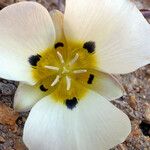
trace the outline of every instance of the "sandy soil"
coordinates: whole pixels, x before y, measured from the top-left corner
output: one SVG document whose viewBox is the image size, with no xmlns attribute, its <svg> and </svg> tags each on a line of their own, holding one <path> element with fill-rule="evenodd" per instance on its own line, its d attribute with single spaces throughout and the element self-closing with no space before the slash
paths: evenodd
<svg viewBox="0 0 150 150">
<path fill-rule="evenodd" d="M 113 103 L 115 105 L 126 113 L 129 117 L 132 123 L 132 131 L 131 133 L 125 142 L 117 146 L 115 150 L 150 150 L 150 65 L 145 67 L 144 67 L 133 73 L 127 75 L 119 76 L 118 77 L 124 87 L 126 91 L 127 95 L 117 100 L 114 100 Z M 0 150 L 27 150 L 22 141 L 22 132 L 24 124 L 29 113 L 18 113 L 13 110 L 13 97 L 17 87 L 19 83 L 11 81 L 8 81 L 4 79 L 0 79 Z M 64 10 L 64 0 L 36 0 L 45 6 L 49 11 L 54 8 L 58 9 L 62 11 Z M 138 8 L 143 10 L 150 9 L 150 0 L 133 0 L 136 4 Z M 6 6 L 16 2 L 21 1 L 22 0 L 0 0 L 0 10 Z"/>
</svg>

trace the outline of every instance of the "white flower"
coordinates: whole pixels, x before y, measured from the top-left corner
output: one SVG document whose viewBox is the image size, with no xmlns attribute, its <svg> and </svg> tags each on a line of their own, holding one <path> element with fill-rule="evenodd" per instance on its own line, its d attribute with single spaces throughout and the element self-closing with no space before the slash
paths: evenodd
<svg viewBox="0 0 150 150">
<path fill-rule="evenodd" d="M 67 0 L 65 14 L 55 10 L 49 14 L 45 8 L 39 4 L 34 2 L 21 2 L 4 8 L 0 13 L 0 76 L 7 79 L 21 81 L 16 93 L 14 100 L 14 107 L 19 111 L 31 110 L 24 129 L 23 139 L 27 147 L 31 150 L 105 150 L 111 148 L 124 141 L 130 132 L 131 128 L 130 122 L 127 116 L 121 111 L 112 105 L 109 100 L 118 98 L 125 93 L 118 81 L 110 74 L 122 74 L 134 71 L 150 62 L 150 26 L 135 6 L 128 0 Z"/>
</svg>

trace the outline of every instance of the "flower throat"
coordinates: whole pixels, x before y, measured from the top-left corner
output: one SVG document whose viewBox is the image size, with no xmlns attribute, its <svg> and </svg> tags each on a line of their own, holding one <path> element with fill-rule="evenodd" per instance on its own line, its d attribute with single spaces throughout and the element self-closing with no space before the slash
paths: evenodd
<svg viewBox="0 0 150 150">
<path fill-rule="evenodd" d="M 58 102 L 65 104 L 70 108 L 72 109 L 78 102 L 88 91 L 87 87 L 82 86 L 81 81 L 88 84 L 92 84 L 92 83 L 94 79 L 94 74 L 90 73 L 89 70 L 95 68 L 96 66 L 96 59 L 94 54 L 95 52 L 95 43 L 91 41 L 83 44 L 73 44 L 67 45 L 62 42 L 59 42 L 55 44 L 53 48 L 49 48 L 42 52 L 35 55 L 33 55 L 29 58 L 29 62 L 32 67 L 32 73 L 34 80 L 38 83 L 35 85 L 44 95 L 48 95 L 52 96 L 55 101 Z"/>
</svg>

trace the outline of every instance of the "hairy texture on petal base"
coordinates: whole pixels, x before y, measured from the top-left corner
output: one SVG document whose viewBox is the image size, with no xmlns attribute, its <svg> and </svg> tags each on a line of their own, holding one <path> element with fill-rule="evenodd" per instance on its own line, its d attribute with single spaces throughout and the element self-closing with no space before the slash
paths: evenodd
<svg viewBox="0 0 150 150">
<path fill-rule="evenodd" d="M 75 45 L 71 45 L 67 46 L 67 45 L 61 42 L 59 42 L 55 44 L 54 45 L 53 49 L 46 49 L 43 53 L 39 53 L 40 57 L 40 61 L 37 57 L 36 60 L 39 60 L 36 67 L 32 69 L 32 73 L 33 77 L 37 82 L 40 88 L 43 92 L 49 90 L 54 86 L 57 86 L 56 90 L 52 93 L 53 99 L 54 97 L 55 102 L 59 102 L 63 104 L 66 104 L 66 99 L 71 99 L 75 97 L 80 100 L 87 92 L 87 88 L 78 83 L 78 79 L 76 80 L 73 79 L 72 76 L 81 76 L 80 80 L 87 82 L 87 79 L 80 75 L 85 73 L 81 71 L 85 71 L 88 72 L 88 69 L 86 71 L 86 68 L 94 68 L 96 64 L 95 56 L 94 58 L 92 53 L 89 54 L 86 49 L 82 48 L 84 46 L 82 45 L 77 44 Z M 71 49 L 73 49 L 75 53 L 71 53 Z M 54 77 L 53 79 L 51 76 L 52 74 Z"/>
<path fill-rule="evenodd" d="M 88 70 L 88 72 L 80 74 L 79 76 L 73 76 L 74 79 L 78 81 L 82 85 L 98 93 L 107 99 L 111 101 L 112 100 L 119 98 L 125 94 L 125 90 L 124 89 L 114 76 L 110 75 L 107 74 L 96 70 Z"/>
<path fill-rule="evenodd" d="M 109 102 L 102 97 L 97 94 L 93 92 L 89 92 L 89 94 L 81 101 L 78 104 L 73 110 L 68 109 L 62 105 L 51 100 L 49 96 L 44 98 L 35 105 L 31 111 L 25 125 L 23 139 L 25 143 L 30 150 L 58 150 L 62 149 L 67 150 L 107 150 L 124 141 L 129 133 L 131 129 L 130 122 L 127 116 L 121 111 L 115 107 Z M 40 125 L 42 121 L 42 126 Z"/>
<path fill-rule="evenodd" d="M 33 84 L 36 81 L 33 81 L 31 74 L 31 67 L 28 61 L 29 58 L 34 55 L 38 55 L 38 53 L 45 49 L 54 45 L 55 37 L 55 32 L 51 17 L 50 16 L 47 10 L 41 5 L 37 3 L 33 2 L 21 2 L 9 6 L 0 11 L 0 54 L 0 67 L 1 65 L 0 73 L 0 77 L 1 77 L 12 80 L 23 81 Z M 34 62 L 32 58 L 32 62 L 34 66 L 36 64 L 35 60 L 38 60 L 34 57 Z"/>
<path fill-rule="evenodd" d="M 98 68 L 104 72 L 117 74 L 128 73 L 134 71 L 140 67 L 150 63 L 150 43 L 149 45 L 150 39 L 150 26 L 136 7 L 130 0 L 66 0 L 66 8 L 64 18 L 64 30 L 66 38 L 68 42 L 76 41 L 76 40 L 85 42 L 90 41 L 95 42 L 96 48 L 94 53 L 97 57 L 99 64 Z"/>
</svg>

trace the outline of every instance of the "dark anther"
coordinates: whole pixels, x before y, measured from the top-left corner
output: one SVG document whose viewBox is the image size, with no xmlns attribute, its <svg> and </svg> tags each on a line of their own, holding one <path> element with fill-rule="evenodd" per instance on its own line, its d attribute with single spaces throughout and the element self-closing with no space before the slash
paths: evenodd
<svg viewBox="0 0 150 150">
<path fill-rule="evenodd" d="M 147 123 L 143 122 L 140 124 L 140 128 L 145 136 L 149 136 L 150 138 L 150 125 Z"/>
<path fill-rule="evenodd" d="M 92 74 L 90 74 L 89 78 L 87 83 L 90 84 L 92 84 L 94 77 L 94 75 Z"/>
<path fill-rule="evenodd" d="M 83 48 L 87 50 L 89 53 L 93 53 L 95 51 L 96 45 L 95 47 L 95 42 L 90 41 L 85 43 L 84 42 Z"/>
<path fill-rule="evenodd" d="M 41 85 L 40 88 L 41 91 L 46 92 L 48 89 L 45 88 L 44 85 Z"/>
<path fill-rule="evenodd" d="M 77 98 L 75 97 L 72 98 L 74 99 L 67 99 L 66 101 L 66 105 L 69 109 L 73 110 L 71 109 L 75 108 L 78 102 Z"/>
<path fill-rule="evenodd" d="M 55 49 L 57 49 L 59 47 L 64 47 L 64 44 L 61 42 L 59 42 L 55 44 Z"/>
<path fill-rule="evenodd" d="M 38 53 L 37 55 L 32 55 L 29 59 L 29 63 L 33 66 L 37 66 L 38 60 L 39 62 L 41 57 Z"/>
</svg>

